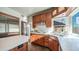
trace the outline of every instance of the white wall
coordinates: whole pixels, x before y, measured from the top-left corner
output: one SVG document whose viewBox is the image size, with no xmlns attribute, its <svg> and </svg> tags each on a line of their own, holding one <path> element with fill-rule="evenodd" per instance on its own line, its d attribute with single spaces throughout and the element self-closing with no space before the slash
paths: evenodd
<svg viewBox="0 0 79 59">
<path fill-rule="evenodd" d="M 29 16 L 28 18 L 28 22 L 32 22 L 32 16 Z"/>
<path fill-rule="evenodd" d="M 13 16 L 20 17 L 22 15 L 18 12 L 17 12 L 10 8 L 6 7 L 0 7 L 0 12 L 5 12 L 3 13 L 9 14 Z"/>
<path fill-rule="evenodd" d="M 27 17 L 27 21 L 30 23 L 30 27 L 31 31 L 34 30 L 32 24 L 32 16 L 28 16 L 30 17 Z"/>
</svg>

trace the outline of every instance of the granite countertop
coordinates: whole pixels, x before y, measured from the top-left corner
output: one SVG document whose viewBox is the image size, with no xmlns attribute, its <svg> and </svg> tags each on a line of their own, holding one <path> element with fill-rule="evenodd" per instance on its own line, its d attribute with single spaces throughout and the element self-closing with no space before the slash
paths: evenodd
<svg viewBox="0 0 79 59">
<path fill-rule="evenodd" d="M 13 36 L 2 38 L 0 38 L 0 51 L 7 51 L 20 45 L 26 42 L 28 42 L 29 37 L 24 35 L 19 36 L 18 34 L 17 36 Z"/>
</svg>

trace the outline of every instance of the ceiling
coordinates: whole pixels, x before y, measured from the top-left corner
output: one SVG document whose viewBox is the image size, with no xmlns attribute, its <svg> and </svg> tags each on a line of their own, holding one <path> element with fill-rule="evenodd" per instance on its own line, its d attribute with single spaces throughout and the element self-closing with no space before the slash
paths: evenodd
<svg viewBox="0 0 79 59">
<path fill-rule="evenodd" d="M 37 12 L 50 8 L 51 7 L 8 7 L 10 8 L 22 14 L 22 15 L 29 16 Z"/>
</svg>

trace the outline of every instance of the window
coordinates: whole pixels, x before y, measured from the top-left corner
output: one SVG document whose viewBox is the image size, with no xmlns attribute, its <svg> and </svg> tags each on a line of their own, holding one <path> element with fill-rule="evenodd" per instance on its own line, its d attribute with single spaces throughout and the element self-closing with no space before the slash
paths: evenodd
<svg viewBox="0 0 79 59">
<path fill-rule="evenodd" d="M 5 23 L 0 23 L 0 33 L 5 33 Z"/>
<path fill-rule="evenodd" d="M 13 32 L 19 32 L 19 23 L 17 21 L 13 21 L 13 20 L 8 18 L 4 16 L 0 16 L 0 33 L 4 33 Z"/>
<path fill-rule="evenodd" d="M 16 24 L 9 24 L 9 32 L 19 32 L 19 26 Z"/>
<path fill-rule="evenodd" d="M 5 21 L 6 18 L 4 16 L 0 16 L 0 33 L 5 33 L 6 31 L 6 19 Z"/>
<path fill-rule="evenodd" d="M 79 34 L 79 12 L 77 13 L 76 14 L 72 16 L 72 33 Z"/>
<path fill-rule="evenodd" d="M 10 35 L 15 35 L 19 34 L 19 18 L 12 16 L 9 15 L 4 13 L 0 13 L 0 38 L 9 36 Z"/>
</svg>

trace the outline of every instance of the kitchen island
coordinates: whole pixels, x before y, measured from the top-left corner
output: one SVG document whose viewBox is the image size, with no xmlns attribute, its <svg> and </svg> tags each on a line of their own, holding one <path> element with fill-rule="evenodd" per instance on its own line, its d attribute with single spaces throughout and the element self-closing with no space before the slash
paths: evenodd
<svg viewBox="0 0 79 59">
<path fill-rule="evenodd" d="M 22 36 L 16 35 L 18 36 L 13 36 L 2 38 L 0 38 L 0 51 L 6 51 L 11 50 L 11 52 L 13 48 L 17 47 L 22 44 L 27 43 L 29 38 L 27 37 L 29 36 L 21 35 Z"/>
</svg>

